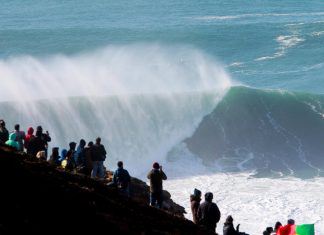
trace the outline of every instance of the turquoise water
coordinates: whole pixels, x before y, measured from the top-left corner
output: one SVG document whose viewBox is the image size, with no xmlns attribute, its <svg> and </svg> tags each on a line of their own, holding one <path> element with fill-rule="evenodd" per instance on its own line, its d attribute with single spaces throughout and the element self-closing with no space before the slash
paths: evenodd
<svg viewBox="0 0 324 235">
<path fill-rule="evenodd" d="M 181 1 L 128 1 L 77 1 L 0 1 L 0 117 L 8 121 L 8 126 L 13 126 L 16 121 L 23 127 L 42 125 L 52 133 L 53 144 L 64 148 L 71 139 L 77 142 L 80 136 L 90 140 L 102 135 L 104 142 L 109 143 L 112 157 L 108 159 L 110 165 L 122 155 L 124 160 L 131 162 L 141 175 L 142 162 L 133 159 L 144 159 L 148 167 L 153 158 L 165 162 L 171 153 L 185 142 L 189 151 L 207 162 L 216 161 L 224 171 L 255 170 L 262 176 L 295 175 L 301 177 L 323 176 L 324 163 L 321 159 L 323 133 L 324 101 L 324 4 L 322 0 L 310 1 Z M 286 163 L 296 157 L 295 164 Z M 185 148 L 179 155 L 187 153 Z"/>
<path fill-rule="evenodd" d="M 199 1 L 122 1 L 107 1 L 103 0 L 85 1 L 33 1 L 29 2 L 17 1 L 1 1 L 0 8 L 0 57 L 4 59 L 24 55 L 29 55 L 41 57 L 60 54 L 71 55 L 83 52 L 90 52 L 99 48 L 115 45 L 128 45 L 134 43 L 159 43 L 165 45 L 189 45 L 213 57 L 226 66 L 232 78 L 252 87 L 306 91 L 314 93 L 323 93 L 324 56 L 324 4 L 322 0 L 309 1 Z"/>
<path fill-rule="evenodd" d="M 72 1 L 55 0 L 0 0 L 0 118 L 4 118 L 10 131 L 17 122 L 24 131 L 30 126 L 42 125 L 44 130 L 48 130 L 52 138 L 49 147 L 67 148 L 70 141 L 78 142 L 83 137 L 87 142 L 100 136 L 109 153 L 105 163 L 108 169 L 114 170 L 117 161 L 123 160 L 131 175 L 145 180 L 147 172 L 155 161 L 161 163 L 168 175 L 170 183 L 167 187 L 175 201 L 188 208 L 188 196 L 194 187 L 216 193 L 215 200 L 219 203 L 223 215 L 232 214 L 237 222 L 242 223 L 242 230 L 252 234 L 261 234 L 264 229 L 278 220 L 284 223 L 289 218 L 295 218 L 297 223 L 316 223 L 316 234 L 323 234 L 323 204 L 319 195 L 324 174 L 324 121 L 324 0 L 318 0 L 251 0 L 247 1 L 229 0 L 197 1 L 193 0 L 135 1 L 87 0 Z M 258 214 L 262 214 L 258 223 L 250 220 Z M 206 182 L 202 180 L 206 172 L 210 172 Z M 237 172 L 247 172 L 246 176 L 236 175 Z M 301 188 L 305 190 L 296 196 L 295 192 Z M 273 177 L 285 177 L 281 180 L 273 180 Z M 256 180 L 251 175 L 265 178 Z M 197 173 L 198 178 L 192 178 Z M 178 184 L 174 179 L 180 179 Z"/>
</svg>

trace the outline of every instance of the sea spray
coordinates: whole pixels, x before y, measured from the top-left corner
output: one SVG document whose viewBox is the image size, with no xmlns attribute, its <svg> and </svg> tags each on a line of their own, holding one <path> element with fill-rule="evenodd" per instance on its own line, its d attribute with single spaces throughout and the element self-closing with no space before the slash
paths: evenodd
<svg viewBox="0 0 324 235">
<path fill-rule="evenodd" d="M 150 167 L 153 161 L 165 162 L 166 153 L 175 145 L 191 134 L 205 115 L 211 112 L 231 84 L 231 80 L 222 66 L 207 55 L 195 49 L 183 46 L 175 47 L 168 47 L 155 44 L 151 45 L 137 45 L 108 47 L 89 53 L 84 53 L 72 56 L 61 55 L 39 58 L 27 56 L 22 56 L 0 61 L 0 77 L 6 81 L 0 88 L 0 115 L 7 120 L 9 129 L 16 122 L 26 129 L 30 126 L 42 125 L 44 129 L 49 130 L 53 139 L 49 147 L 56 146 L 66 148 L 71 140 L 77 142 L 83 137 L 86 141 L 93 140 L 100 135 L 109 152 L 106 164 L 109 169 L 114 169 L 117 160 L 124 160 L 125 167 L 129 166 L 132 174 L 141 177 Z"/>
</svg>

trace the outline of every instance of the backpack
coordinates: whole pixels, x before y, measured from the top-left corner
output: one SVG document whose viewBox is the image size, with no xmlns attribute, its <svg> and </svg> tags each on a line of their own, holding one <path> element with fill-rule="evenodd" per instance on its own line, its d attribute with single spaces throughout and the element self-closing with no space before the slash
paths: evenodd
<svg viewBox="0 0 324 235">
<path fill-rule="evenodd" d="M 116 180 L 117 188 L 122 189 L 124 189 L 128 187 L 128 178 L 125 170 L 121 169 L 123 170 L 118 170 L 116 176 Z"/>
</svg>

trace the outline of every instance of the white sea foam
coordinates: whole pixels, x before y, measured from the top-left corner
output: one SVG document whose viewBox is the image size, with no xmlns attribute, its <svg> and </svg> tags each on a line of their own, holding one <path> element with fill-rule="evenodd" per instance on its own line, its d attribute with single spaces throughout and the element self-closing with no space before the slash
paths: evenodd
<svg viewBox="0 0 324 235">
<path fill-rule="evenodd" d="M 248 14 L 228 15 L 220 15 L 195 17 L 198 20 L 209 20 L 207 21 L 214 20 L 218 21 L 229 20 L 233 20 L 247 18 L 252 18 L 271 17 L 289 17 L 293 16 L 297 17 L 314 16 L 323 16 L 324 14 L 324 12 L 313 12 L 309 13 L 305 12 L 303 13 L 260 13 Z"/>
<path fill-rule="evenodd" d="M 318 31 L 316 32 L 312 32 L 311 35 L 317 37 L 323 35 L 324 35 L 324 31 Z"/>
<path fill-rule="evenodd" d="M 278 42 L 279 46 L 273 56 L 265 56 L 255 59 L 255 61 L 261 61 L 266 60 L 273 59 L 284 56 L 287 52 L 288 49 L 297 45 L 306 40 L 295 35 L 281 35 L 276 38 L 276 42 Z"/>
<path fill-rule="evenodd" d="M 282 36 L 278 36 L 276 40 L 279 44 L 281 46 L 284 48 L 289 48 L 295 46 L 300 43 L 306 40 L 302 38 L 300 38 L 296 35 L 284 35 Z"/>
<path fill-rule="evenodd" d="M 164 184 L 164 188 L 170 192 L 174 201 L 185 207 L 187 212 L 186 217 L 191 220 L 192 216 L 190 208 L 190 202 L 189 198 L 192 193 L 194 188 L 198 188 L 204 193 L 209 191 L 214 193 L 214 200 L 218 205 L 221 211 L 222 216 L 217 228 L 217 232 L 221 234 L 223 224 L 227 215 L 231 214 L 234 218 L 234 224 L 241 223 L 240 230 L 252 235 L 262 234 L 266 227 L 274 225 L 276 221 L 280 221 L 285 224 L 288 218 L 294 218 L 297 224 L 314 223 L 316 234 L 324 234 L 324 199 L 321 195 L 324 187 L 324 178 L 317 178 L 309 180 L 304 180 L 293 178 L 269 179 L 271 178 L 255 178 L 251 177 L 252 172 L 232 174 L 228 173 L 222 173 L 212 168 L 205 167 L 195 157 L 188 154 L 165 165 L 164 169 L 169 178 Z"/>
<path fill-rule="evenodd" d="M 242 67 L 244 64 L 244 62 L 234 62 L 230 64 L 229 63 L 228 67 Z"/>
</svg>

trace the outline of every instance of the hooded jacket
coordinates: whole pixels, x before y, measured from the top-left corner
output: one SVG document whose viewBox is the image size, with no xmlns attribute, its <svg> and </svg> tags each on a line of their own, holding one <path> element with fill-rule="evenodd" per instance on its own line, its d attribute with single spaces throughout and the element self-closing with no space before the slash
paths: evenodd
<svg viewBox="0 0 324 235">
<path fill-rule="evenodd" d="M 31 127 L 29 127 L 27 131 L 27 134 L 24 140 L 24 147 L 27 149 L 29 141 L 36 136 L 33 135 L 34 129 Z"/>
<path fill-rule="evenodd" d="M 15 141 L 16 137 L 16 134 L 15 133 L 11 133 L 9 136 L 9 140 L 8 140 L 4 143 L 9 146 L 13 147 L 17 150 L 19 150 L 19 145 L 17 141 Z"/>
<path fill-rule="evenodd" d="M 294 232 L 296 225 L 294 224 L 288 224 L 284 226 L 283 226 L 278 229 L 277 234 L 284 235 L 290 235 L 293 230 Z"/>
</svg>

